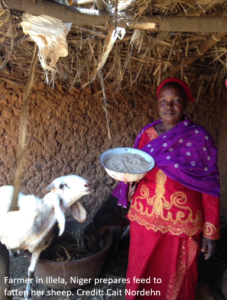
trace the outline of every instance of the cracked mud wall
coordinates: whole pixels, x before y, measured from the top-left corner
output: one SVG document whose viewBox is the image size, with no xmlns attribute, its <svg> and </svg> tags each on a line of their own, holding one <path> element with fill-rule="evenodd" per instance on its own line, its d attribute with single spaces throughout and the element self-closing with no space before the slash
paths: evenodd
<svg viewBox="0 0 227 300">
<path fill-rule="evenodd" d="M 70 91 L 64 91 L 61 86 L 56 86 L 54 90 L 42 83 L 37 83 L 31 93 L 30 99 L 25 171 L 22 187 L 23 193 L 31 193 L 41 197 L 44 189 L 54 178 L 68 174 L 77 174 L 89 180 L 96 189 L 92 194 L 83 198 L 82 202 L 88 212 L 88 217 L 91 218 L 107 195 L 112 189 L 115 183 L 105 172 L 99 161 L 99 157 L 102 152 L 112 147 L 133 146 L 136 135 L 142 127 L 158 118 L 155 96 L 151 89 L 140 89 L 134 94 L 123 92 L 113 96 L 113 91 L 107 92 L 108 108 L 110 123 L 111 140 L 108 139 L 101 89 L 95 86 L 82 90 L 74 89 Z M 16 159 L 20 117 L 24 90 L 1 83 L 0 84 L 0 185 L 13 184 L 16 166 Z M 221 101 L 210 95 L 200 97 L 198 103 L 188 105 L 187 114 L 192 120 L 204 126 L 213 136 L 218 144 L 222 118 Z M 219 167 L 227 172 L 227 163 L 223 167 L 221 162 Z"/>
</svg>

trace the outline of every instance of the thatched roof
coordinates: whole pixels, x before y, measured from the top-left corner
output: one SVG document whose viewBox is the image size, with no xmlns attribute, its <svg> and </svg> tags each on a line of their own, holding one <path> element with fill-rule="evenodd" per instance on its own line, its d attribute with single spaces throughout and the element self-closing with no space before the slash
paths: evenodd
<svg viewBox="0 0 227 300">
<path fill-rule="evenodd" d="M 126 28 L 126 33 L 123 39 L 117 39 L 102 69 L 105 87 L 110 89 L 113 94 L 117 91 L 123 89 L 133 90 L 141 87 L 156 87 L 162 79 L 173 75 L 181 78 L 196 89 L 198 98 L 201 92 L 212 89 L 220 91 L 225 87 L 225 81 L 227 70 L 227 31 L 218 33 L 212 32 L 189 32 L 173 31 L 161 31 L 157 28 L 153 30 L 136 29 L 132 26 Z M 110 24 L 103 26 L 77 26 L 73 24 L 67 38 L 69 49 L 69 56 L 60 59 L 57 65 L 58 73 L 54 81 L 61 84 L 67 89 L 83 86 L 90 83 L 95 77 L 98 65 L 102 59 L 105 45 L 111 28 Z M 227 15 L 227 1 L 219 0 L 191 0 L 187 1 L 167 0 L 136 0 L 132 1 L 118 0 L 118 5 L 122 6 L 121 12 L 135 20 L 142 17 L 172 17 L 176 16 L 212 18 L 217 17 L 224 20 Z M 22 10 L 9 9 L 12 29 L 7 32 L 5 28 L 9 28 L 9 22 L 5 23 L 0 32 L 2 61 L 9 53 L 13 42 L 14 46 L 8 62 L 4 70 L 0 72 L 0 80 L 20 85 L 25 87 L 27 76 L 31 62 L 34 49 L 34 43 L 29 36 L 25 36 L 20 25 Z M 39 63 L 36 69 L 35 80 L 45 80 L 43 71 Z M 117 1 L 110 1 L 113 18 L 115 18 L 115 7 Z M 89 9 L 94 9 L 93 3 L 79 6 Z M 117 21 L 120 20 L 118 11 Z M 59 5 L 60 10 L 64 5 Z"/>
</svg>

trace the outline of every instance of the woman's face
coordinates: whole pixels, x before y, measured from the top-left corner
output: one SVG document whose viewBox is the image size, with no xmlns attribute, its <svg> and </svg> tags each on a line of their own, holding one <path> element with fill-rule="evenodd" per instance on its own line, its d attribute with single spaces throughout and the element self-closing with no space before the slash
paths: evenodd
<svg viewBox="0 0 227 300">
<path fill-rule="evenodd" d="M 162 119 L 164 124 L 172 125 L 176 125 L 183 120 L 183 117 L 184 111 L 187 105 L 187 102 L 183 93 L 180 88 L 176 87 L 164 86 L 162 87 L 159 93 L 158 104 L 159 114 Z"/>
</svg>

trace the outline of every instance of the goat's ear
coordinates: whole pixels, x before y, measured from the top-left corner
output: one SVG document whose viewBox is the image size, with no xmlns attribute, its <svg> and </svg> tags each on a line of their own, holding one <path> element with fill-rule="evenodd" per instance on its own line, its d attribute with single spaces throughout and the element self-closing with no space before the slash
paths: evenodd
<svg viewBox="0 0 227 300">
<path fill-rule="evenodd" d="M 63 212 L 60 204 L 60 200 L 59 199 L 55 199 L 53 202 L 53 204 L 55 212 L 55 216 L 57 220 L 59 229 L 59 235 L 60 237 L 63 233 L 65 229 L 65 216 L 64 212 Z"/>
<path fill-rule="evenodd" d="M 72 216 L 79 222 L 81 223 L 85 221 L 86 219 L 86 211 L 81 204 L 77 201 L 70 207 Z"/>
<path fill-rule="evenodd" d="M 56 188 L 56 186 L 52 183 L 46 187 L 45 190 L 47 192 L 51 191 L 51 190 Z"/>
</svg>

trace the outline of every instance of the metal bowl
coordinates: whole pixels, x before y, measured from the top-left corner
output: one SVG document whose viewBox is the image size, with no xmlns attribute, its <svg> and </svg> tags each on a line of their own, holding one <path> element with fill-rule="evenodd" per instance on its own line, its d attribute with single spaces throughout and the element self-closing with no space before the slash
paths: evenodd
<svg viewBox="0 0 227 300">
<path fill-rule="evenodd" d="M 128 182 L 134 182 L 139 180 L 143 178 L 147 173 L 149 171 L 155 166 L 155 162 L 152 156 L 151 156 L 145 152 L 137 149 L 131 148 L 112 148 L 102 153 L 100 157 L 100 161 L 102 165 L 105 169 L 109 176 L 119 181 Z M 125 153 L 136 154 L 142 156 L 148 163 L 149 161 L 149 168 L 143 173 L 128 173 L 118 172 L 107 168 L 105 164 L 107 160 L 111 158 L 112 156 L 116 156 Z"/>
</svg>

